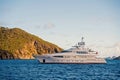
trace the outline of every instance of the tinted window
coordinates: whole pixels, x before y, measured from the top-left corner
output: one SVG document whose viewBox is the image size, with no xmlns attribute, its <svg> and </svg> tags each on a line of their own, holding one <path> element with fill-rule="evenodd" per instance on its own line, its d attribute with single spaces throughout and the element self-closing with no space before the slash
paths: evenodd
<svg viewBox="0 0 120 80">
<path fill-rule="evenodd" d="M 63 56 L 52 56 L 54 57 L 63 58 Z"/>
<path fill-rule="evenodd" d="M 62 51 L 62 53 L 71 52 L 73 51 Z"/>
<path fill-rule="evenodd" d="M 87 54 L 87 52 L 85 51 L 77 51 L 77 53 L 82 54 Z"/>
</svg>

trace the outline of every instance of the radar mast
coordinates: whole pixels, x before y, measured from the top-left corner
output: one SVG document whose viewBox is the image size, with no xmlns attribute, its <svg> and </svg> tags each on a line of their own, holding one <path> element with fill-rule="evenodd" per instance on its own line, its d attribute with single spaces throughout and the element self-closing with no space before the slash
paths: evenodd
<svg viewBox="0 0 120 80">
<path fill-rule="evenodd" d="M 83 41 L 84 37 L 82 37 L 81 40 L 81 42 L 78 42 L 78 46 L 80 47 L 84 47 L 85 46 L 85 42 Z"/>
<path fill-rule="evenodd" d="M 82 37 L 81 40 L 82 43 L 84 38 L 84 37 Z"/>
</svg>

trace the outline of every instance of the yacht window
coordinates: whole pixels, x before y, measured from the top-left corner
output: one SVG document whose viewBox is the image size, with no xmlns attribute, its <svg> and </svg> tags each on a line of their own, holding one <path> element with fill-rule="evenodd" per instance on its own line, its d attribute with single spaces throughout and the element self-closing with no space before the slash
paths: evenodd
<svg viewBox="0 0 120 80">
<path fill-rule="evenodd" d="M 85 51 L 77 51 L 77 53 L 82 54 L 87 54 L 87 52 Z"/>
<path fill-rule="evenodd" d="M 73 51 L 69 51 L 65 50 L 63 51 L 62 52 L 62 53 L 71 52 Z"/>
<path fill-rule="evenodd" d="M 54 57 L 63 58 L 63 56 L 52 56 Z"/>
<path fill-rule="evenodd" d="M 70 58 L 70 56 L 63 56 L 66 58 Z"/>
</svg>

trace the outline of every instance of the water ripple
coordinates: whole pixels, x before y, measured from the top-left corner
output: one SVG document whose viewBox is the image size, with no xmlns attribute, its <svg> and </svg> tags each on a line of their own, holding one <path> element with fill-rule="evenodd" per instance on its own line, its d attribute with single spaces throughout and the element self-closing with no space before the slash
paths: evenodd
<svg viewBox="0 0 120 80">
<path fill-rule="evenodd" d="M 119 80 L 120 78 L 120 67 L 119 69 L 120 64 L 120 60 L 107 61 L 109 62 L 106 64 L 41 64 L 36 60 L 0 60 L 0 80 Z"/>
</svg>

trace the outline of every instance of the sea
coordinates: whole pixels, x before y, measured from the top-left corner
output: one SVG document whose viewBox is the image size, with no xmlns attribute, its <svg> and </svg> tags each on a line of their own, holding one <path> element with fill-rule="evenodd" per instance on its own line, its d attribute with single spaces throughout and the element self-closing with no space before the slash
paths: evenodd
<svg viewBox="0 0 120 80">
<path fill-rule="evenodd" d="M 120 60 L 107 60 L 107 64 L 42 64 L 37 60 L 0 60 L 0 80 L 120 80 Z"/>
</svg>

